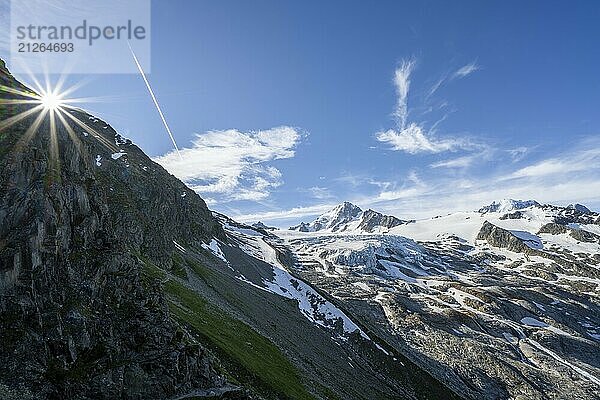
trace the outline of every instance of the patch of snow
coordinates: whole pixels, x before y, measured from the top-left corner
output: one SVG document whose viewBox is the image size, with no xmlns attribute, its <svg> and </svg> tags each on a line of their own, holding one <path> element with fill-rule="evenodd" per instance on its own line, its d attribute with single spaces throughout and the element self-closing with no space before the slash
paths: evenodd
<svg viewBox="0 0 600 400">
<path fill-rule="evenodd" d="M 298 307 L 301 313 L 314 324 L 328 328 L 331 328 L 340 323 L 344 333 L 358 332 L 364 339 L 371 340 L 346 314 L 318 293 L 307 283 L 291 275 L 279 260 L 275 249 L 265 240 L 265 236 L 259 232 L 249 228 L 236 227 L 228 224 L 224 224 L 225 229 L 235 233 L 238 239 L 242 239 L 246 244 L 239 247 L 246 253 L 267 263 L 272 267 L 273 279 L 263 281 L 265 288 L 271 292 L 298 302 Z"/>
<path fill-rule="evenodd" d="M 353 282 L 352 285 L 364 291 L 369 292 L 370 290 L 369 286 L 366 283 L 362 282 Z"/>
<path fill-rule="evenodd" d="M 390 356 L 390 353 L 387 351 L 382 347 L 378 344 L 374 342 L 373 342 L 377 349 L 378 349 L 387 355 Z"/>
<path fill-rule="evenodd" d="M 502 334 L 506 341 L 512 344 L 516 344 L 518 343 L 518 339 L 514 336 L 511 334 L 507 332 L 503 332 Z"/>
<path fill-rule="evenodd" d="M 209 244 L 202 243 L 201 247 L 205 249 L 210 251 L 212 253 L 217 257 L 226 263 L 229 264 L 228 260 L 225 257 L 217 241 L 213 238 Z"/>
<path fill-rule="evenodd" d="M 521 323 L 527 326 L 534 327 L 541 327 L 545 328 L 549 327 L 549 325 L 543 322 L 531 317 L 525 317 L 521 319 Z"/>
<path fill-rule="evenodd" d="M 580 225 L 580 229 L 593 233 L 597 235 L 600 235 L 600 225 L 590 224 L 583 224 L 585 225 Z"/>
<path fill-rule="evenodd" d="M 369 339 L 367 335 L 339 309 L 320 295 L 310 286 L 304 282 L 292 276 L 278 260 L 275 250 L 261 238 L 259 240 L 265 262 L 273 266 L 274 279 L 269 282 L 264 282 L 268 289 L 282 296 L 297 300 L 300 311 L 310 320 L 317 324 L 325 327 L 330 326 L 337 321 L 341 321 L 345 332 L 350 333 L 357 331 L 364 337 Z"/>
<path fill-rule="evenodd" d="M 121 151 L 114 153 L 111 156 L 112 159 L 116 160 L 123 156 L 123 155 L 127 155 L 125 154 L 127 153 Z"/>
<path fill-rule="evenodd" d="M 514 230 L 509 231 L 516 237 L 520 239 L 530 248 L 539 250 L 543 249 L 543 245 L 539 237 L 533 234 L 526 231 Z"/>
<path fill-rule="evenodd" d="M 102 159 L 103 158 L 99 155 L 97 155 L 96 158 L 96 166 L 98 166 L 98 167 L 102 165 L 101 161 Z"/>
<path fill-rule="evenodd" d="M 414 278 L 409 276 L 400 271 L 400 269 L 396 265 L 398 264 L 387 260 L 379 260 L 379 263 L 386 269 L 388 276 L 394 279 L 400 279 L 406 282 L 416 284 L 419 282 Z"/>
<path fill-rule="evenodd" d="M 581 242 L 574 238 L 568 233 L 565 233 L 556 235 L 548 234 L 541 234 L 542 238 L 547 247 L 556 246 L 570 251 L 575 254 L 579 253 L 583 253 L 594 254 L 600 253 L 600 243 L 588 242 Z"/>
<path fill-rule="evenodd" d="M 253 282 L 249 280 L 242 274 L 238 275 L 240 276 L 235 276 L 235 278 L 256 288 L 263 291 L 270 293 L 273 293 L 267 289 L 266 288 L 256 284 Z"/>
<path fill-rule="evenodd" d="M 596 340 L 599 340 L 600 342 L 600 333 L 596 333 L 591 331 L 587 331 L 587 334 L 591 337 Z"/>
<path fill-rule="evenodd" d="M 545 307 L 541 304 L 534 301 L 533 300 L 534 305 L 542 311 L 546 311 Z"/>
<path fill-rule="evenodd" d="M 229 230 L 227 231 L 235 232 L 240 234 L 249 236 L 262 237 L 262 233 L 261 233 L 256 230 L 249 228 L 250 227 L 246 228 L 237 227 L 226 223 L 224 224 L 223 225 L 224 229 Z"/>
</svg>

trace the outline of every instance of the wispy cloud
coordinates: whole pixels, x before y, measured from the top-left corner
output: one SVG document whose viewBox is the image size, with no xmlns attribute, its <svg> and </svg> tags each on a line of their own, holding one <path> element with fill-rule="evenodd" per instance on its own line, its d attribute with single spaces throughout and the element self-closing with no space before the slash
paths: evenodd
<svg viewBox="0 0 600 400">
<path fill-rule="evenodd" d="M 282 126 L 266 130 L 247 132 L 242 132 L 235 129 L 210 131 L 206 133 L 197 135 L 190 148 L 180 149 L 181 158 L 174 151 L 154 159 L 160 164 L 200 194 L 207 195 L 214 201 L 251 200 L 258 201 L 268 197 L 272 189 L 282 185 L 282 173 L 269 162 L 274 160 L 292 158 L 295 154 L 295 148 L 300 141 L 302 135 L 296 128 Z"/>
<path fill-rule="evenodd" d="M 356 188 L 366 185 L 378 187 L 384 189 L 390 187 L 393 183 L 388 181 L 375 179 L 372 175 L 364 174 L 345 173 L 340 176 L 332 180 L 335 182 L 342 183 L 351 187 Z"/>
<path fill-rule="evenodd" d="M 436 93 L 438 89 L 442 86 L 445 81 L 446 81 L 447 77 L 448 76 L 444 75 L 436 81 L 431 87 L 427 93 L 426 99 L 428 99 Z"/>
<path fill-rule="evenodd" d="M 244 214 L 233 216 L 237 220 L 243 222 L 268 221 L 278 221 L 295 220 L 309 216 L 313 216 L 318 215 L 330 210 L 338 204 L 334 203 L 324 203 L 315 205 L 300 207 L 294 207 L 290 209 Z"/>
<path fill-rule="evenodd" d="M 408 104 L 412 73 L 416 64 L 415 59 L 401 61 L 400 66 L 395 70 L 394 83 L 396 89 L 397 99 L 394 115 L 397 127 L 376 133 L 376 139 L 380 142 L 389 144 L 392 150 L 405 152 L 410 154 L 427 153 L 439 153 L 448 151 L 467 150 L 475 148 L 473 141 L 466 138 L 449 137 L 441 138 L 435 135 L 436 128 L 445 118 L 444 116 L 427 131 L 424 123 L 409 120 L 410 111 Z M 444 76 L 429 90 L 429 95 L 433 94 L 445 80 Z M 474 63 L 471 68 L 477 68 Z"/>
<path fill-rule="evenodd" d="M 380 142 L 384 142 L 390 144 L 392 150 L 403 151 L 410 154 L 425 153 L 438 153 L 448 151 L 452 151 L 460 149 L 471 149 L 475 146 L 471 141 L 465 138 L 436 138 L 434 135 L 425 133 L 422 126 L 415 123 L 411 123 L 405 128 L 401 130 L 396 130 L 392 129 L 382 132 L 377 133 L 376 137 Z"/>
<path fill-rule="evenodd" d="M 559 176 L 577 172 L 585 172 L 594 171 L 600 169 L 600 147 L 588 149 L 574 153 L 568 153 L 562 156 L 546 159 L 524 167 L 503 178 L 504 179 L 529 178 L 552 176 Z"/>
<path fill-rule="evenodd" d="M 334 197 L 330 190 L 329 189 L 324 187 L 315 186 L 313 187 L 308 188 L 308 191 L 313 198 L 318 199 L 330 199 Z"/>
<path fill-rule="evenodd" d="M 514 163 L 515 162 L 522 160 L 529 151 L 530 153 L 530 148 L 524 146 L 520 146 L 515 148 L 506 150 L 511 157 Z"/>
<path fill-rule="evenodd" d="M 465 168 L 469 167 L 473 164 L 477 157 L 473 155 L 464 156 L 445 160 L 444 160 L 430 164 L 430 167 L 435 168 Z"/>
<path fill-rule="evenodd" d="M 478 177 L 461 178 L 433 177 L 428 175 L 418 176 L 415 171 L 410 171 L 404 183 L 398 187 L 388 186 L 371 195 L 355 197 L 348 199 L 363 207 L 368 207 L 403 218 L 424 218 L 456 211 L 475 210 L 492 201 L 504 198 L 534 199 L 543 203 L 562 204 L 577 202 L 583 203 L 595 208 L 600 208 L 600 140 L 588 140 L 581 142 L 580 146 L 570 151 L 517 168 L 512 172 L 502 173 L 491 171 Z M 262 219 L 275 221 L 293 218 L 310 218 L 331 208 L 332 204 L 319 204 L 311 206 L 271 212 L 264 214 L 255 214 L 251 217 L 241 216 L 243 220 Z M 509 162 L 505 167 L 515 165 Z"/>
<path fill-rule="evenodd" d="M 470 149 L 474 150 L 465 155 L 461 156 L 438 161 L 428 165 L 432 168 L 441 169 L 441 168 L 450 169 L 467 169 L 477 164 L 494 159 L 498 154 L 496 149 L 484 143 L 472 143 Z"/>
<path fill-rule="evenodd" d="M 452 70 L 446 72 L 437 80 L 433 84 L 427 92 L 426 96 L 426 100 L 430 99 L 442 86 L 451 81 L 458 79 L 463 78 L 481 69 L 481 67 L 474 61 L 468 64 L 467 64 L 452 72 Z"/>
<path fill-rule="evenodd" d="M 460 68 L 454 73 L 453 78 L 455 78 L 459 79 L 467 76 L 480 69 L 480 68 L 475 61 L 472 62 Z"/>
<path fill-rule="evenodd" d="M 415 66 L 415 59 L 414 58 L 407 60 L 403 60 L 400 65 L 395 71 L 394 78 L 394 84 L 396 89 L 397 99 L 397 103 L 394 115 L 397 119 L 398 125 L 401 129 L 405 128 L 408 117 L 408 96 L 410 89 L 411 80 L 410 79 L 412 73 Z"/>
</svg>

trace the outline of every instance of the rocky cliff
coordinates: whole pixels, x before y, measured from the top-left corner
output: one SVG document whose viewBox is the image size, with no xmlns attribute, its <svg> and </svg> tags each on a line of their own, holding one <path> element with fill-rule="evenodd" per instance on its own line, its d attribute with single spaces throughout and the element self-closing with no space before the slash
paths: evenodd
<svg viewBox="0 0 600 400">
<path fill-rule="evenodd" d="M 12 77 L 1 62 L 0 68 L 1 97 L 6 100 L 0 106 L 0 343 L 0 382 L 18 391 L 17 397 L 30 393 L 36 398 L 71 399 L 160 399 L 193 389 L 222 387 L 226 380 L 215 371 L 214 363 L 203 347 L 192 340 L 170 319 L 165 299 L 155 282 L 146 279 L 142 273 L 145 263 L 152 263 L 168 270 L 173 267 L 174 243 L 198 244 L 212 237 L 225 237 L 221 227 L 212 217 L 203 200 L 147 157 L 132 143 L 121 138 L 110 126 L 80 110 L 65 109 L 54 116 L 39 107 L 20 121 L 18 116 L 34 108 L 36 104 L 14 104 L 16 100 L 28 98 L 14 90 L 32 93 Z"/>
</svg>

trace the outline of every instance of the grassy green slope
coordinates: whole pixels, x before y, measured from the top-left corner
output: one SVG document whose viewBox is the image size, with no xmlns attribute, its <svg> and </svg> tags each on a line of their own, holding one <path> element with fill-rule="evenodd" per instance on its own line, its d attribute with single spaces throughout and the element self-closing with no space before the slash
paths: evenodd
<svg viewBox="0 0 600 400">
<path fill-rule="evenodd" d="M 273 343 L 246 324 L 230 316 L 222 310 L 209 303 L 197 293 L 168 273 L 147 262 L 145 274 L 148 278 L 161 280 L 168 297 L 171 312 L 180 322 L 191 328 L 211 350 L 217 354 L 223 363 L 229 378 L 240 383 L 244 387 L 251 388 L 267 398 L 288 399 L 313 399 L 301 382 L 299 372 Z"/>
</svg>

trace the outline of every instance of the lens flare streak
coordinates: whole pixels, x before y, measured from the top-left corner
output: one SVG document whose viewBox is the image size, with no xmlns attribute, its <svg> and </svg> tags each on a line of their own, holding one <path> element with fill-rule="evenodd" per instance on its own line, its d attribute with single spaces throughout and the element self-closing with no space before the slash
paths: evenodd
<svg viewBox="0 0 600 400">
<path fill-rule="evenodd" d="M 182 158 L 177 144 L 160 106 L 155 95 L 147 78 L 133 50 L 130 45 L 128 45 L 136 65 L 143 79 L 151 97 L 156 107 L 161 119 L 172 142 L 176 151 L 180 158 Z"/>
</svg>

